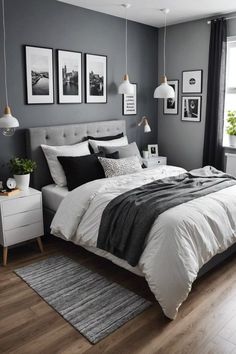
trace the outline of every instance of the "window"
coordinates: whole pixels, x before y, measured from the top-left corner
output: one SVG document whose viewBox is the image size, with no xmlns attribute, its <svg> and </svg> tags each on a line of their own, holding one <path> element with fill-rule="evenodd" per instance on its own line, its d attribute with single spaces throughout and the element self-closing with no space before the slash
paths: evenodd
<svg viewBox="0 0 236 354">
<path fill-rule="evenodd" d="M 227 65 L 226 86 L 225 107 L 225 123 L 224 132 L 223 145 L 226 146 L 230 146 L 228 136 L 225 131 L 225 130 L 227 126 L 227 112 L 230 111 L 236 111 L 236 37 L 230 37 L 228 38 L 227 47 Z"/>
</svg>

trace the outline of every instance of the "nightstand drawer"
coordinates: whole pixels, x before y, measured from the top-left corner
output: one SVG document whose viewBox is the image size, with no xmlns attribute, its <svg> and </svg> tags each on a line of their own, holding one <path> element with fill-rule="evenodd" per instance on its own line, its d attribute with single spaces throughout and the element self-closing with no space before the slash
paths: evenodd
<svg viewBox="0 0 236 354">
<path fill-rule="evenodd" d="M 24 212 L 41 208 L 41 194 L 36 194 L 38 195 L 34 195 L 5 201 L 2 204 L 2 210 L 3 216 L 11 215 Z"/>
<path fill-rule="evenodd" d="M 38 237 L 43 235 L 43 224 L 42 222 L 38 222 L 33 224 L 21 227 L 11 230 L 5 231 L 4 234 L 4 246 L 10 246 L 24 241 Z"/>
<path fill-rule="evenodd" d="M 38 222 L 42 220 L 42 213 L 41 209 L 36 209 L 36 210 L 20 213 L 13 215 L 6 216 L 3 221 L 3 229 L 6 230 L 11 230 L 20 227 L 32 224 Z"/>
</svg>

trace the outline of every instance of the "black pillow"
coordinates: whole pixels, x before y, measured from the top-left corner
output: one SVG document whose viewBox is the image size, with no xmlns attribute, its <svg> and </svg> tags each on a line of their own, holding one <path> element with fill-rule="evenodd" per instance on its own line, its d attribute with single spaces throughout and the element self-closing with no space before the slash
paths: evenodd
<svg viewBox="0 0 236 354">
<path fill-rule="evenodd" d="M 90 140 L 107 141 L 117 139 L 119 139 L 123 137 L 125 135 L 122 133 L 120 133 L 114 136 L 97 137 L 89 136 L 86 137 L 85 140 L 89 140 L 90 138 Z M 94 152 L 94 151 L 90 144 L 89 145 L 89 149 L 92 155 Z"/>
<path fill-rule="evenodd" d="M 76 157 L 60 156 L 57 157 L 62 166 L 66 176 L 68 190 L 70 191 L 76 188 L 85 183 L 98 179 L 105 178 L 104 171 L 98 159 L 98 156 L 105 157 L 104 153 L 98 153 L 94 154 Z M 119 158 L 119 152 L 114 152 L 116 153 L 110 154 L 110 158 Z"/>
</svg>

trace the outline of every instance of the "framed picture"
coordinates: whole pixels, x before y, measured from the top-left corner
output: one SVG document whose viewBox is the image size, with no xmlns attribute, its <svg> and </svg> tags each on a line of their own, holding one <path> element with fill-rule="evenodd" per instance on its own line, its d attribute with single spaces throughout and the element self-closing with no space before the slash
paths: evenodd
<svg viewBox="0 0 236 354">
<path fill-rule="evenodd" d="M 185 121 L 196 122 L 200 122 L 201 120 L 201 96 L 195 96 L 191 97 L 182 97 L 182 120 Z"/>
<path fill-rule="evenodd" d="M 182 74 L 182 93 L 191 93 L 189 94 L 196 93 L 202 93 L 202 78 L 203 70 L 194 70 L 190 71 L 183 71 Z"/>
<path fill-rule="evenodd" d="M 86 85 L 85 89 L 86 95 L 86 103 L 107 103 L 107 56 L 101 55 L 85 54 L 85 63 L 86 68 L 85 72 L 86 80 Z"/>
<path fill-rule="evenodd" d="M 59 50 L 57 51 L 58 69 L 58 103 L 82 103 L 82 56 L 81 52 L 69 51 Z"/>
<path fill-rule="evenodd" d="M 175 93 L 175 97 L 173 98 L 164 99 L 163 113 L 165 114 L 172 115 L 177 115 L 178 113 L 178 94 L 179 84 L 179 80 L 170 80 L 172 81 L 168 81 L 168 85 L 169 85 L 173 88 Z"/>
<path fill-rule="evenodd" d="M 53 73 L 53 50 L 50 48 L 46 48 L 26 45 L 25 48 L 26 81 L 27 97 L 27 104 L 50 104 L 54 103 Z"/>
<path fill-rule="evenodd" d="M 149 143 L 148 148 L 149 157 L 154 157 L 158 156 L 158 146 L 157 144 L 151 145 Z"/>
<path fill-rule="evenodd" d="M 125 115 L 136 115 L 137 113 L 137 84 L 135 83 L 133 84 L 134 88 L 134 94 L 132 95 L 123 94 L 122 101 L 122 114 Z"/>
</svg>

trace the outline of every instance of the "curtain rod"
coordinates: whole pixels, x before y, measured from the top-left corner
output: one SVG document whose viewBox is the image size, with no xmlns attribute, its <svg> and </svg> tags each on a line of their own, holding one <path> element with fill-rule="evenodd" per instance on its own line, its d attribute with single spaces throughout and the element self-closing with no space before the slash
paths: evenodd
<svg viewBox="0 0 236 354">
<path fill-rule="evenodd" d="M 227 20 L 236 19 L 236 16 L 231 16 L 233 17 L 226 17 L 225 20 Z M 212 21 L 214 21 L 214 19 L 210 20 L 209 21 L 208 19 L 207 24 L 211 24 Z M 220 16 L 223 17 L 223 16 L 224 15 Z"/>
</svg>

